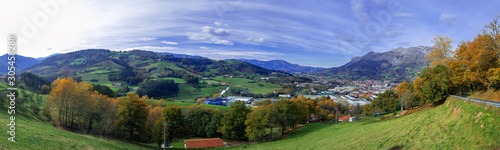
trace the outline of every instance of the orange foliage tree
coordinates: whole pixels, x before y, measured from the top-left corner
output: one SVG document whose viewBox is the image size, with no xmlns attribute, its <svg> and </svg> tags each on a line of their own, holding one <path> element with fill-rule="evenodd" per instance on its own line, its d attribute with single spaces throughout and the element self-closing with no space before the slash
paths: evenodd
<svg viewBox="0 0 500 150">
<path fill-rule="evenodd" d="M 52 117 L 52 121 L 57 125 L 62 127 L 67 128 L 71 127 L 72 129 L 83 130 L 87 122 L 88 124 L 94 118 L 90 117 L 96 111 L 97 105 L 97 97 L 99 97 L 96 92 L 92 90 L 92 85 L 84 82 L 77 82 L 71 78 L 65 78 L 61 79 L 57 79 L 51 84 L 52 90 L 47 96 L 47 106 L 48 110 Z"/>
</svg>

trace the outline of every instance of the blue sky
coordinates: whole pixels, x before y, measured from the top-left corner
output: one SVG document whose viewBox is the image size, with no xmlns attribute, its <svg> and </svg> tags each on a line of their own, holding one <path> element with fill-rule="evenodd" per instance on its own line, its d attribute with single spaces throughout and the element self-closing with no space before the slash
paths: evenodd
<svg viewBox="0 0 500 150">
<path fill-rule="evenodd" d="M 265 60 L 279 59 L 302 65 L 325 67 L 333 67 L 343 65 L 354 57 L 363 55 L 370 51 L 383 52 L 399 47 L 432 46 L 431 39 L 437 34 L 450 36 L 456 46 L 459 41 L 472 40 L 474 36 L 482 31 L 482 27 L 493 20 L 500 12 L 500 1 L 483 1 L 479 2 L 462 0 L 422 1 L 398 0 L 330 0 L 318 1 L 290 0 L 284 1 L 272 0 L 204 0 L 144 0 L 106 1 L 90 0 L 86 1 L 20 0 L 20 1 L 0 1 L 0 17 L 2 24 L 0 40 L 5 41 L 7 34 L 16 33 L 21 40 L 19 47 L 19 54 L 32 57 L 41 57 L 56 53 L 63 53 L 82 49 L 99 48 L 124 51 L 135 49 L 196 55 L 217 59 L 243 58 Z M 6 42 L 0 42 L 0 46 L 6 47 Z"/>
</svg>

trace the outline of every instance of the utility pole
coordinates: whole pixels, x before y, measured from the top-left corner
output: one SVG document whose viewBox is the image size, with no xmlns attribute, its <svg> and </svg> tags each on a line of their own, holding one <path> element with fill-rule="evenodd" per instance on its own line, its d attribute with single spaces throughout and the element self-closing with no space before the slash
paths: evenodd
<svg viewBox="0 0 500 150">
<path fill-rule="evenodd" d="M 336 110 L 336 118 L 335 122 L 338 123 L 338 107 Z"/>
<path fill-rule="evenodd" d="M 401 111 L 403 111 L 403 92 L 401 95 Z"/>
</svg>

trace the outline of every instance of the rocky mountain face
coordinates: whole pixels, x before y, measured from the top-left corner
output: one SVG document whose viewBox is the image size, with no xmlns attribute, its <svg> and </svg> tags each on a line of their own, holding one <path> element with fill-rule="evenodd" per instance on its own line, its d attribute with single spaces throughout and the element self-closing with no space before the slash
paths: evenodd
<svg viewBox="0 0 500 150">
<path fill-rule="evenodd" d="M 334 78 L 352 80 L 390 80 L 396 82 L 400 82 L 404 80 L 413 80 L 415 77 L 415 73 L 418 73 L 422 67 L 426 66 L 426 61 L 423 57 L 430 53 L 430 47 L 426 46 L 417 46 L 419 47 L 402 48 L 398 48 L 381 53 L 377 52 L 370 52 L 360 57 L 356 57 L 344 65 L 339 67 L 335 67 L 312 73 L 323 76 L 329 76 Z"/>
</svg>

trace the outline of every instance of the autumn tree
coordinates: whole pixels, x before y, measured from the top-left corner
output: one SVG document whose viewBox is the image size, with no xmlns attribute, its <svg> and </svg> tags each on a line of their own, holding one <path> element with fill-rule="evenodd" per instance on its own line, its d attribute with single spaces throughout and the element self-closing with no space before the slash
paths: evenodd
<svg viewBox="0 0 500 150">
<path fill-rule="evenodd" d="M 116 126 L 114 126 L 114 122 L 117 118 L 116 114 L 118 113 L 118 107 L 119 99 L 115 98 L 104 98 L 106 99 L 99 98 L 97 102 L 97 110 L 98 115 L 97 119 L 98 119 L 97 125 L 97 129 L 101 135 L 112 135 L 116 128 Z"/>
<path fill-rule="evenodd" d="M 205 104 L 205 102 L 206 98 L 204 97 L 200 98 L 198 98 L 197 101 L 198 104 Z"/>
<path fill-rule="evenodd" d="M 164 108 L 163 109 L 162 114 L 165 119 L 166 123 L 166 131 L 167 141 L 172 142 L 174 138 L 176 139 L 185 137 L 189 135 L 189 129 L 185 125 L 184 115 L 182 115 L 182 109 L 176 106 L 168 106 Z"/>
<path fill-rule="evenodd" d="M 130 142 L 133 142 L 134 136 L 140 133 L 144 133 L 146 123 L 148 114 L 148 106 L 145 102 L 140 100 L 138 95 L 130 93 L 126 97 L 120 98 L 118 106 L 117 119 L 115 122 L 115 125 L 119 130 L 124 131 L 128 134 Z"/>
<path fill-rule="evenodd" d="M 483 34 L 486 35 L 487 38 L 488 39 L 481 42 L 485 45 L 485 48 L 489 51 L 493 51 L 497 53 L 498 59 L 500 59 L 500 24 L 498 24 L 499 18 L 500 20 L 500 15 L 497 15 L 495 19 L 484 27 L 483 30 Z"/>
<path fill-rule="evenodd" d="M 409 83 L 405 81 L 404 80 L 401 84 L 396 87 L 396 91 L 403 103 L 403 106 L 409 107 L 410 109 L 413 104 L 414 96 L 415 94 L 413 92 L 413 86 Z"/>
<path fill-rule="evenodd" d="M 301 109 L 294 101 L 290 100 L 280 100 L 274 104 L 272 111 L 271 119 L 277 124 L 281 127 L 281 133 L 284 134 L 286 130 L 286 129 L 293 128 L 304 118 L 303 114 L 301 113 Z"/>
<path fill-rule="evenodd" d="M 260 140 L 265 136 L 267 132 L 264 130 L 267 128 L 273 128 L 271 127 L 270 127 L 271 115 L 272 107 L 260 106 L 248 114 L 247 119 L 245 122 L 246 127 L 247 126 L 245 130 L 246 134 L 246 135 L 249 139 L 250 140 Z"/>
<path fill-rule="evenodd" d="M 145 131 L 147 131 L 144 134 L 140 134 L 143 135 L 147 139 L 154 139 L 152 131 L 154 127 L 155 122 L 159 119 L 162 118 L 162 108 L 158 106 L 154 107 L 150 106 L 148 108 L 148 115 L 146 124 L 145 128 L 146 127 Z"/>
<path fill-rule="evenodd" d="M 92 90 L 92 85 L 84 82 L 77 82 L 71 78 L 64 78 L 62 79 L 57 79 L 51 84 L 52 90 L 47 96 L 47 107 L 52 117 L 54 123 L 65 128 L 70 128 L 78 130 L 83 130 L 85 126 L 85 123 L 89 121 L 89 117 L 93 112 L 97 106 L 96 99 L 93 99 L 92 95 L 98 94 Z M 78 125 L 81 128 L 77 128 Z"/>
<path fill-rule="evenodd" d="M 164 140 L 163 139 L 164 137 L 163 130 L 165 130 L 164 126 L 165 118 L 161 117 L 162 118 L 158 118 L 153 125 L 152 130 L 151 128 L 152 136 L 152 140 L 157 143 L 158 147 L 159 150 L 161 149 L 161 145 Z"/>
<path fill-rule="evenodd" d="M 431 64 L 431 66 L 435 66 L 439 64 L 445 64 L 449 61 L 451 56 L 453 55 L 452 45 L 453 40 L 447 36 L 444 36 L 436 35 L 436 37 L 431 41 L 435 44 L 431 47 L 431 50 L 429 54 L 425 56 L 425 60 L 426 58 Z"/>
<path fill-rule="evenodd" d="M 225 114 L 223 119 L 222 121 L 222 125 L 221 130 L 223 134 L 224 135 L 232 139 L 240 139 L 238 140 L 244 139 L 246 133 L 245 131 L 246 127 L 245 122 L 247 116 L 249 112 L 250 114 L 251 110 L 248 106 L 247 108 L 245 101 L 236 101 L 229 109 Z"/>
</svg>

